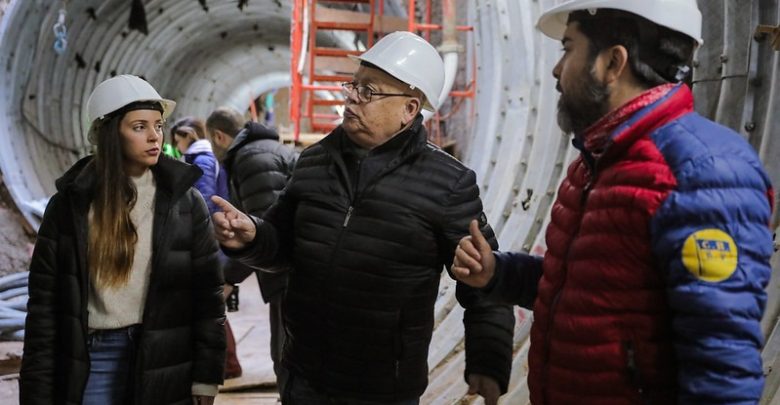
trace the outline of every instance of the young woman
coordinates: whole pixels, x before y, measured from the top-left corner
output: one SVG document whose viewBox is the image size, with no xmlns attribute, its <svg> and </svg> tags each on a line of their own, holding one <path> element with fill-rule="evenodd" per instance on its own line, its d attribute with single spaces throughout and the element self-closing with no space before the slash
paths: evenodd
<svg viewBox="0 0 780 405">
<path fill-rule="evenodd" d="M 162 125 L 176 104 L 162 98 L 147 82 L 135 76 L 121 75 L 105 81 L 94 90 L 87 104 L 91 140 L 96 146 L 96 153 L 79 161 L 56 182 L 57 190 L 46 209 L 31 262 L 28 310 L 20 383 L 20 404 L 102 404 L 211 404 L 222 379 L 225 354 L 223 284 L 217 261 L 217 251 L 205 202 L 191 187 L 201 175 L 201 170 L 161 155 Z"/>
</svg>

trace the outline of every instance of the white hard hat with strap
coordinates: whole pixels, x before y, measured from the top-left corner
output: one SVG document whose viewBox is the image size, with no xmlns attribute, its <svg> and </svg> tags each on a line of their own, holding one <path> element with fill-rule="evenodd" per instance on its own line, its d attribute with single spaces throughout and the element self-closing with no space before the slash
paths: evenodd
<svg viewBox="0 0 780 405">
<path fill-rule="evenodd" d="M 444 83 L 444 63 L 437 50 L 429 43 L 417 35 L 406 31 L 398 31 L 387 35 L 381 39 L 373 46 L 361 55 L 351 58 L 369 63 L 381 69 L 397 79 L 409 85 L 411 89 L 419 88 L 426 98 L 422 108 L 433 111 L 439 108 L 439 97 L 442 91 Z"/>
<path fill-rule="evenodd" d="M 537 24 L 538 29 L 546 35 L 554 39 L 562 39 L 567 25 L 569 13 L 576 11 L 588 10 L 595 14 L 600 9 L 612 9 L 625 11 L 642 17 L 654 23 L 686 35 L 696 41 L 700 45 L 704 43 L 701 37 L 702 25 L 702 14 L 698 8 L 696 0 L 571 0 L 550 9 L 543 13 Z"/>
<path fill-rule="evenodd" d="M 89 125 L 93 124 L 96 120 L 101 119 L 113 112 L 117 111 L 130 104 L 143 101 L 159 102 L 162 108 L 162 115 L 164 120 L 171 114 L 175 107 L 176 103 L 171 100 L 163 99 L 155 89 L 147 82 L 139 77 L 131 75 L 119 75 L 104 81 L 97 86 L 91 94 L 87 102 L 87 120 Z"/>
</svg>

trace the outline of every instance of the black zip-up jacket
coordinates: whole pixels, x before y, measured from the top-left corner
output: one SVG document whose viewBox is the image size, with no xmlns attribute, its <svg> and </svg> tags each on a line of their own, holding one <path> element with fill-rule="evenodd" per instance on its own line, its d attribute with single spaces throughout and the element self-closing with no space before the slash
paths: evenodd
<svg viewBox="0 0 780 405">
<path fill-rule="evenodd" d="M 297 156 L 293 149 L 280 143 L 278 133 L 258 123 L 249 121 L 234 140 L 226 154 L 224 165 L 229 177 L 230 199 L 237 207 L 248 214 L 259 217 L 275 202 L 291 175 Z M 263 299 L 268 302 L 283 292 L 287 284 L 287 274 L 272 274 L 258 271 L 257 274 Z M 225 268 L 225 280 L 233 285 L 242 281 L 254 270 L 229 260 Z"/>
<path fill-rule="evenodd" d="M 392 401 L 420 397 L 428 382 L 427 360 L 434 322 L 434 309 L 442 268 L 450 268 L 457 242 L 468 233 L 469 221 L 478 219 L 493 248 L 497 249 L 496 239 L 485 219 L 474 172 L 429 142 L 420 115 L 409 129 L 371 152 L 361 161 L 349 165 L 359 172 L 351 176 L 343 158 L 344 133 L 341 127 L 302 153 L 285 191 L 257 225 L 257 237 L 252 245 L 240 251 L 226 252 L 245 263 L 267 269 L 292 264 L 286 302 L 286 323 L 289 336 L 283 357 L 284 365 L 322 391 L 334 396 L 379 401 Z M 466 334 L 466 374 L 478 373 L 494 378 L 506 393 L 511 363 L 514 316 L 509 307 L 485 304 L 476 290 L 458 283 L 457 299 L 466 308 L 464 319 Z M 357 179 L 361 187 L 353 187 L 351 179 Z"/>
<path fill-rule="evenodd" d="M 205 202 L 191 186 L 202 173 L 199 168 L 162 156 L 152 169 L 156 186 L 151 275 L 133 377 L 134 404 L 190 405 L 192 383 L 221 384 L 225 359 L 223 280 L 217 261 L 217 247 Z M 40 228 L 30 267 L 28 311 L 20 381 L 20 405 L 48 405 L 57 404 L 80 405 L 90 370 L 90 360 L 87 348 L 88 318 L 87 308 L 89 275 L 87 265 L 88 210 L 95 193 L 96 174 L 91 156 L 78 161 L 56 184 L 58 191 L 49 202 Z"/>
</svg>

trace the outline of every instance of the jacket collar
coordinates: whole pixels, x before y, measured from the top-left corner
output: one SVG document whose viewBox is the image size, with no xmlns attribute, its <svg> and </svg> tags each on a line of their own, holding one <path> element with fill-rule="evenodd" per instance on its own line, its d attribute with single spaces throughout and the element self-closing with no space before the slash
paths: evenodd
<svg viewBox="0 0 780 405">
<path fill-rule="evenodd" d="M 390 161 L 387 165 L 368 180 L 367 184 L 371 183 L 397 167 L 408 158 L 422 151 L 427 146 L 427 132 L 422 123 L 423 119 L 422 115 L 418 115 L 408 129 L 400 133 L 384 144 L 374 149 L 369 153 L 368 157 L 374 156 L 378 153 L 388 155 L 383 157 Z M 354 200 L 353 189 L 343 156 L 343 146 L 348 140 L 341 124 L 317 144 L 322 146 L 331 158 L 328 170 L 333 176 L 341 176 L 347 187 L 346 187 L 350 200 Z M 391 159 L 390 154 L 395 154 Z"/>
<path fill-rule="evenodd" d="M 235 158 L 235 156 L 242 147 L 251 142 L 265 139 L 279 141 L 280 138 L 277 132 L 256 122 L 250 121 L 245 124 L 245 126 L 235 137 L 226 152 L 224 166 L 229 168 Z"/>
<path fill-rule="evenodd" d="M 593 151 L 589 149 L 588 141 L 581 136 L 574 137 L 573 145 L 582 152 L 587 161 L 595 162 L 597 159 L 601 165 L 618 157 L 631 145 L 638 139 L 651 133 L 657 129 L 693 111 L 693 96 L 687 85 L 681 83 L 670 87 L 663 88 L 664 94 L 659 97 L 654 97 L 653 101 L 631 114 L 625 116 L 610 129 L 608 142 L 596 159 L 593 155 Z"/>
<path fill-rule="evenodd" d="M 151 168 L 154 176 L 158 191 L 163 191 L 176 198 L 188 190 L 202 174 L 201 169 L 163 155 L 159 159 L 157 164 Z M 97 175 L 94 163 L 94 156 L 90 155 L 79 160 L 62 176 L 55 183 L 57 190 L 61 192 L 72 192 L 80 196 L 87 197 L 90 201 L 97 186 Z"/>
<path fill-rule="evenodd" d="M 370 155 L 382 154 L 394 151 L 399 152 L 396 160 L 400 161 L 424 148 L 428 144 L 427 131 L 423 124 L 423 117 L 419 113 L 409 128 L 401 132 L 383 144 L 371 150 Z M 335 156 L 340 156 L 343 150 L 343 146 L 348 140 L 341 124 L 327 136 L 319 142 L 328 152 Z"/>
<path fill-rule="evenodd" d="M 199 139 L 190 145 L 184 155 L 189 155 L 203 153 L 212 153 L 212 148 L 211 144 L 208 140 L 204 139 Z"/>
<path fill-rule="evenodd" d="M 596 156 L 599 156 L 609 144 L 615 134 L 615 130 L 633 117 L 637 112 L 661 99 L 673 89 L 675 85 L 670 83 L 651 88 L 643 92 L 623 105 L 605 115 L 587 129 L 579 136 L 587 149 Z"/>
</svg>

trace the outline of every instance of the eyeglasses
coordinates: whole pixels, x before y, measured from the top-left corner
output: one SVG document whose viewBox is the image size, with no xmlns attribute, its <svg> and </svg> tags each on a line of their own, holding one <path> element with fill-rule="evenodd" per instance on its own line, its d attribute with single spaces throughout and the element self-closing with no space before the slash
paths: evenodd
<svg viewBox="0 0 780 405">
<path fill-rule="evenodd" d="M 358 99 L 361 103 L 367 103 L 371 102 L 373 96 L 384 96 L 388 97 L 395 96 L 412 97 L 416 97 L 408 94 L 400 93 L 383 93 L 374 91 L 365 85 L 359 85 L 354 82 L 345 82 L 341 84 L 342 88 L 342 91 L 345 97 L 347 97 L 351 95 L 353 91 L 357 91 L 356 92 Z"/>
</svg>

